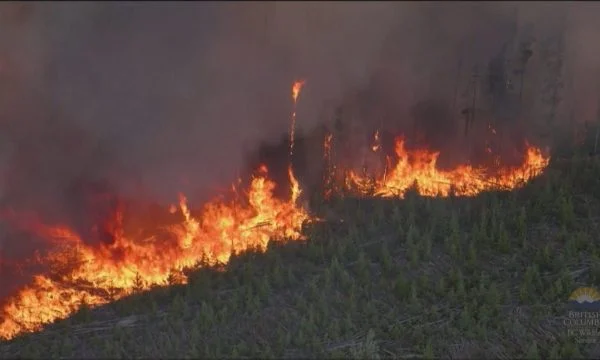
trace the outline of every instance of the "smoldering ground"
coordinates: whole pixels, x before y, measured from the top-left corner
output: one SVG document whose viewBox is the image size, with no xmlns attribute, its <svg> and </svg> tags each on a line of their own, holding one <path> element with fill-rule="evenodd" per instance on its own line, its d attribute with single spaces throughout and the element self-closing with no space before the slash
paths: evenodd
<svg viewBox="0 0 600 360">
<path fill-rule="evenodd" d="M 462 3 L 356 2 L 142 3 L 64 3 L 2 3 L 0 10 L 0 103 L 1 171 L 3 207 L 36 212 L 43 221 L 68 223 L 83 232 L 115 206 L 114 194 L 166 204 L 175 201 L 177 192 L 186 193 L 194 205 L 243 174 L 247 160 L 261 143 L 274 147 L 287 136 L 291 106 L 291 82 L 301 77 L 308 82 L 299 99 L 297 126 L 306 134 L 321 124 L 330 124 L 340 103 L 351 119 L 353 134 L 362 143 L 377 126 L 410 135 L 416 126 L 431 146 L 455 149 L 464 141 L 460 113 L 470 102 L 468 80 L 476 65 L 482 71 L 513 37 L 516 43 L 529 36 L 540 40 L 565 35 L 564 79 L 573 79 L 564 88 L 559 113 L 575 112 L 577 120 L 591 120 L 596 112 L 599 46 L 593 39 L 598 29 L 598 5 L 573 3 Z M 546 74 L 536 46 L 526 76 L 520 123 L 537 124 L 546 109 L 537 95 Z M 34 243 L 2 238 L 2 257 L 14 258 L 19 248 L 30 255 Z M 318 145 L 306 145 L 304 174 L 316 173 L 311 166 Z"/>
</svg>

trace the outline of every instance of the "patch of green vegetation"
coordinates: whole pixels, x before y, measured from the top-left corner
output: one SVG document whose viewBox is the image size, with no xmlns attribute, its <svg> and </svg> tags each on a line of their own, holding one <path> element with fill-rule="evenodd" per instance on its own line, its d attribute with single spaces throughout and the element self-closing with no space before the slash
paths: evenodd
<svg viewBox="0 0 600 360">
<path fill-rule="evenodd" d="M 49 326 L 43 331 L 0 343 L 0 358 L 94 357 L 149 357 L 160 358 L 239 357 L 289 358 L 310 357 L 334 358 L 439 357 L 466 358 L 573 358 L 598 356 L 598 350 L 568 337 L 563 321 L 567 297 L 576 287 L 600 284 L 600 221 L 600 160 L 576 157 L 569 161 L 554 161 L 544 175 L 517 192 L 487 193 L 475 198 L 424 198 L 412 193 L 404 200 L 338 198 L 321 207 L 338 219 L 306 226 L 307 242 L 272 241 L 267 252 L 250 251 L 234 256 L 225 269 L 199 268 L 189 272 L 189 285 L 154 289 L 96 309 L 83 309 L 72 317 Z"/>
</svg>

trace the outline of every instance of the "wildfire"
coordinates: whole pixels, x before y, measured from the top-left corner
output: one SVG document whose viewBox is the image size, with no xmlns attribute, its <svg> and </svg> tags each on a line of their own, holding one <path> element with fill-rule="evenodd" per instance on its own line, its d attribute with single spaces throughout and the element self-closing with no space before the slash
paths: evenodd
<svg viewBox="0 0 600 360">
<path fill-rule="evenodd" d="M 267 166 L 260 165 L 245 192 L 239 190 L 240 179 L 230 188 L 235 196 L 231 201 L 215 200 L 205 205 L 197 212 L 192 211 L 185 196 L 181 194 L 177 205 L 169 206 L 162 210 L 168 221 L 159 224 L 142 222 L 130 229 L 125 226 L 131 214 L 124 206 L 117 206 L 111 216 L 97 230 L 110 234 L 112 242 L 92 245 L 83 236 L 65 225 L 49 226 L 34 217 L 8 212 L 1 215 L 17 227 L 48 241 L 53 249 L 43 254 L 38 254 L 30 262 L 43 265 L 45 272 L 38 272 L 30 283 L 0 304 L 0 338 L 10 339 L 24 332 L 36 331 L 55 320 L 65 318 L 79 309 L 82 305 L 99 306 L 153 286 L 187 282 L 183 269 L 202 263 L 210 265 L 227 263 L 231 255 L 251 248 L 265 249 L 272 239 L 302 239 L 301 229 L 304 222 L 317 220 L 297 203 L 302 191 L 290 162 L 287 173 L 290 183 L 290 198 L 283 200 L 274 196 L 275 183 L 269 179 Z M 440 153 L 427 150 L 408 151 L 402 138 L 396 139 L 395 158 L 387 157 L 384 161 L 386 165 L 381 174 L 347 172 L 342 180 L 333 175 L 337 171 L 333 147 L 333 134 L 327 133 L 323 145 L 323 159 L 327 168 L 323 180 L 325 198 L 329 197 L 338 186 L 343 186 L 360 194 L 387 197 L 403 197 L 408 189 L 416 186 L 418 193 L 425 196 L 448 196 L 453 192 L 458 195 L 472 196 L 486 190 L 515 188 L 543 171 L 550 161 L 538 148 L 529 145 L 522 165 L 515 168 L 500 168 L 494 171 L 463 165 L 451 170 L 438 170 L 436 164 Z M 292 87 L 293 112 L 291 116 L 290 147 L 289 154 L 293 154 L 297 103 L 304 81 L 296 81 Z M 379 157 L 382 152 L 380 133 L 376 131 L 369 156 Z M 8 263 L 7 259 L 0 258 L 0 265 Z"/>
<path fill-rule="evenodd" d="M 293 151 L 295 139 L 296 115 L 296 109 L 297 103 L 301 90 L 305 83 L 304 81 L 295 81 L 292 86 L 292 91 L 293 109 L 291 117 L 290 140 L 290 156 L 293 155 Z"/>
<path fill-rule="evenodd" d="M 295 139 L 296 110 L 298 98 L 301 90 L 305 82 L 303 81 L 297 81 L 292 84 L 292 89 L 293 109 L 291 117 L 290 142 L 290 158 L 293 154 L 293 150 Z M 294 174 L 292 165 L 291 160 L 288 169 L 288 176 L 290 180 L 291 188 L 291 198 L 293 203 L 295 204 L 301 193 L 301 190 L 298 182 Z"/>
<path fill-rule="evenodd" d="M 300 229 L 303 222 L 309 219 L 308 213 L 294 204 L 301 191 L 290 169 L 289 175 L 292 186 L 292 200 L 284 201 L 273 197 L 274 183 L 266 177 L 266 167 L 261 167 L 261 174 L 252 179 L 245 203 L 239 201 L 228 203 L 217 201 L 207 204 L 198 218 L 193 217 L 188 207 L 186 198 L 181 194 L 178 211 L 182 219 L 179 224 L 165 226 L 162 233 L 156 233 L 144 238 L 125 235 L 121 229 L 113 229 L 117 241 L 110 245 L 95 247 L 88 245 L 73 231 L 65 227 L 49 227 L 38 223 L 32 230 L 59 244 L 54 250 L 38 259 L 52 269 L 53 274 L 41 274 L 34 277 L 33 282 L 24 288 L 6 304 L 2 310 L 3 319 L 0 323 L 0 338 L 11 338 L 20 333 L 38 330 L 45 324 L 67 316 L 81 307 L 84 303 L 91 306 L 101 305 L 152 286 L 176 282 L 184 283 L 186 279 L 181 270 L 202 260 L 210 264 L 226 263 L 232 253 L 251 248 L 265 249 L 270 239 L 277 238 L 301 239 Z M 125 214 L 119 212 L 115 217 L 122 219 Z"/>
<path fill-rule="evenodd" d="M 305 209 L 296 204 L 302 191 L 290 163 L 288 170 L 290 185 L 290 200 L 284 201 L 273 196 L 276 184 L 267 178 L 268 170 L 265 165 L 259 166 L 257 173 L 252 179 L 245 199 L 228 203 L 214 201 L 204 206 L 200 216 L 194 217 L 189 209 L 186 197 L 180 194 L 179 206 L 172 205 L 164 211 L 172 215 L 179 213 L 181 219 L 177 224 L 165 226 L 155 233 L 143 237 L 143 228 L 136 231 L 137 236 L 124 233 L 124 211 L 120 207 L 102 227 L 115 241 L 109 245 L 92 246 L 83 241 L 79 234 L 65 226 L 47 226 L 37 221 L 25 221 L 14 214 L 11 218 L 23 228 L 56 244 L 55 248 L 45 255 L 38 255 L 36 261 L 47 266 L 50 270 L 48 274 L 37 274 L 32 282 L 5 303 L 0 313 L 0 338 L 10 339 L 21 333 L 39 330 L 43 325 L 68 316 L 85 304 L 92 306 L 101 305 L 155 285 L 187 282 L 183 270 L 200 262 L 211 265 L 228 262 L 231 254 L 252 248 L 265 249 L 270 240 L 279 238 L 296 239 L 302 238 L 300 231 L 302 224 L 311 218 Z M 293 150 L 297 100 L 304 82 L 295 82 L 292 87 L 293 109 L 292 120 L 290 156 Z M 240 195 L 234 183 L 232 187 L 234 194 Z"/>
<path fill-rule="evenodd" d="M 532 178 L 539 175 L 549 163 L 549 157 L 543 156 L 541 150 L 532 146 L 528 146 L 523 163 L 518 167 L 501 167 L 492 171 L 488 169 L 474 167 L 469 165 L 462 165 L 448 171 L 440 170 L 435 167 L 440 153 L 427 150 L 406 151 L 404 138 L 397 138 L 395 148 L 397 159 L 395 165 L 385 171 L 383 175 L 372 177 L 358 174 L 354 171 L 349 171 L 346 177 L 346 187 L 362 194 L 372 194 L 383 197 L 404 197 L 407 190 L 414 187 L 419 194 L 425 196 L 448 196 L 452 193 L 459 196 L 474 196 L 484 191 L 495 190 L 505 190 L 517 188 Z"/>
</svg>

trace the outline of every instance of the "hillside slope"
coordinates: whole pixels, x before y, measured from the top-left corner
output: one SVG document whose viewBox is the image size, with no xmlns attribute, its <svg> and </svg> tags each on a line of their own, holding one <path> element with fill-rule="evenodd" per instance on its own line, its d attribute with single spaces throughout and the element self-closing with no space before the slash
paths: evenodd
<svg viewBox="0 0 600 360">
<path fill-rule="evenodd" d="M 600 159 L 574 157 L 571 161 L 554 161 L 544 175 L 521 190 L 509 193 L 488 193 L 475 198 L 423 198 L 410 193 L 406 200 L 338 199 L 315 210 L 328 219 L 306 227 L 306 242 L 273 242 L 266 253 L 250 252 L 236 256 L 222 269 L 201 268 L 191 271 L 189 285 L 155 289 L 97 309 L 84 309 L 71 318 L 52 325 L 40 333 L 22 336 L 9 342 L 0 342 L 0 358 L 121 357 L 181 358 L 186 357 L 319 357 L 510 358 L 600 357 L 597 345 L 582 345 L 566 335 L 567 300 L 576 287 L 600 285 Z"/>
</svg>

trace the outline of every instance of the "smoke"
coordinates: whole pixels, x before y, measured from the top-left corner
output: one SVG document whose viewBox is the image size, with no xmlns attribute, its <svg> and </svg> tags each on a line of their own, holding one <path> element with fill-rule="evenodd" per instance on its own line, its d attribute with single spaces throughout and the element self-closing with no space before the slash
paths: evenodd
<svg viewBox="0 0 600 360">
<path fill-rule="evenodd" d="M 600 44 L 594 40 L 594 34 L 600 33 L 600 5 L 591 3 L 577 3 L 569 13 L 569 31 L 567 35 L 567 49 L 568 57 L 567 80 L 565 84 L 565 96 L 568 106 L 568 112 L 569 118 L 579 122 L 593 122 L 597 123 L 600 119 L 600 65 Z"/>
<path fill-rule="evenodd" d="M 413 133 L 415 128 L 430 135 L 427 140 L 440 148 L 445 139 L 453 148 L 462 142 L 463 126 L 461 111 L 471 103 L 469 83 L 475 68 L 483 78 L 489 62 L 505 48 L 510 57 L 519 51 L 506 45 L 531 37 L 535 40 L 524 83 L 522 123 L 538 124 L 547 107 L 538 95 L 549 73 L 539 55 L 542 42 L 564 35 L 561 120 L 574 112 L 578 121 L 596 120 L 600 47 L 594 39 L 600 23 L 600 7 L 593 3 L 525 3 L 331 2 L 73 3 L 31 3 L 2 3 L 0 10 L 0 189 L 5 206 L 39 212 L 44 219 L 88 226 L 89 220 L 76 218 L 100 200 L 104 209 L 115 205 L 100 194 L 116 193 L 132 197 L 149 197 L 160 203 L 174 202 L 177 192 L 185 192 L 192 202 L 204 199 L 245 171 L 246 160 L 260 143 L 278 143 L 288 130 L 291 107 L 291 83 L 298 78 L 308 80 L 299 100 L 298 127 L 304 133 L 332 120 L 337 105 L 357 119 L 355 131 L 367 133 L 384 124 L 390 131 Z M 478 119 L 495 118 L 478 110 Z"/>
</svg>

